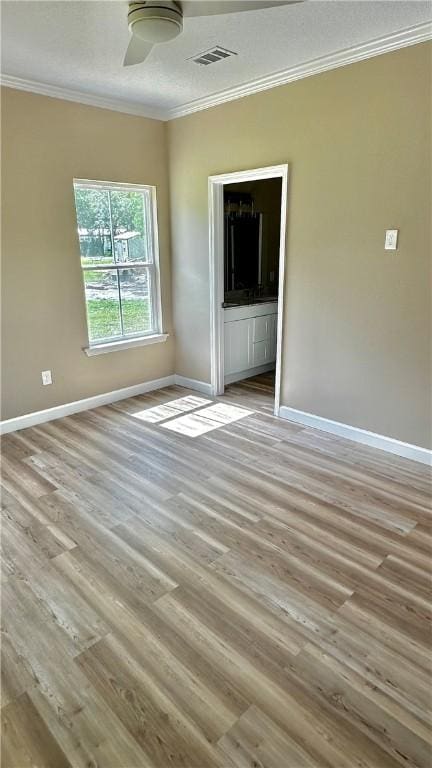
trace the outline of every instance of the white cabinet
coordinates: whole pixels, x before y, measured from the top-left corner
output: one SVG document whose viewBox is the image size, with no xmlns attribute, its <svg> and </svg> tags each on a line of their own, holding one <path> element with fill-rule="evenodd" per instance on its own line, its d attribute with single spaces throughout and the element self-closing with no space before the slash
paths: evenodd
<svg viewBox="0 0 432 768">
<path fill-rule="evenodd" d="M 225 368 L 225 374 L 239 372 L 248 369 L 253 365 L 252 360 L 252 347 L 253 319 L 242 319 L 225 324 L 225 342 L 224 346 Z"/>
<path fill-rule="evenodd" d="M 252 356 L 252 364 L 254 367 L 271 363 L 276 362 L 276 346 L 277 324 L 277 314 L 267 315 L 268 316 L 257 317 L 253 319 L 253 333 Z"/>
<path fill-rule="evenodd" d="M 270 338 L 270 356 L 272 360 L 276 361 L 277 345 L 277 314 L 273 314 L 271 317 Z"/>
<path fill-rule="evenodd" d="M 253 329 L 253 342 L 256 343 L 266 340 L 270 339 L 271 329 L 271 325 L 272 315 L 266 315 L 264 316 L 259 316 L 254 318 Z"/>
<path fill-rule="evenodd" d="M 270 340 L 261 340 L 253 343 L 252 358 L 252 363 L 253 367 L 258 366 L 272 362 L 270 358 Z"/>
<path fill-rule="evenodd" d="M 276 303 L 246 306 L 225 310 L 224 338 L 225 377 L 232 381 L 236 380 L 234 374 L 243 374 L 251 371 L 250 375 L 254 375 L 253 369 L 274 363 L 276 359 L 277 302 Z"/>
</svg>

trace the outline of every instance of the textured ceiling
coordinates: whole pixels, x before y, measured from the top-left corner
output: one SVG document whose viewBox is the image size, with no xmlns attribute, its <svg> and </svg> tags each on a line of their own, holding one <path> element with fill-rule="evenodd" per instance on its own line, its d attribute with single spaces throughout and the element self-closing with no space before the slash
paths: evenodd
<svg viewBox="0 0 432 768">
<path fill-rule="evenodd" d="M 42 1 L 9 0 L 1 2 L 2 22 L 2 73 L 12 76 L 108 98 L 116 98 L 158 109 L 169 109 L 331 53 L 431 20 L 431 3 L 399 0 L 315 0 L 293 5 L 245 13 L 185 19 L 184 33 L 171 43 L 157 46 L 144 64 L 123 69 L 122 61 L 129 37 L 126 18 L 128 4 L 122 0 Z M 188 58 L 215 45 L 221 45 L 239 54 L 210 66 L 200 68 Z"/>
</svg>

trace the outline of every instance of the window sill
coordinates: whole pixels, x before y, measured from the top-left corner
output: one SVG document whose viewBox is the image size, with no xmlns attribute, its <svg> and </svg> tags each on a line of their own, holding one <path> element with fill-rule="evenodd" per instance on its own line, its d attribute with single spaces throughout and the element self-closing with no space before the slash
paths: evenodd
<svg viewBox="0 0 432 768">
<path fill-rule="evenodd" d="M 140 346 L 143 346 L 158 343 L 165 342 L 169 334 L 163 333 L 143 337 L 127 339 L 111 342 L 90 346 L 83 349 L 87 356 L 93 356 Z"/>
</svg>

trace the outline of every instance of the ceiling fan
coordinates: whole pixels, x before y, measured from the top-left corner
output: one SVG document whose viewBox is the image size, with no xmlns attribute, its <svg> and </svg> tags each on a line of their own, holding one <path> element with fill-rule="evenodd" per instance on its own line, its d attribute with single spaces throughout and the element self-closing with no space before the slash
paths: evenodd
<svg viewBox="0 0 432 768">
<path fill-rule="evenodd" d="M 295 3 L 300 0 L 148 0 L 140 2 L 129 2 L 128 21 L 131 37 L 123 65 L 128 66 L 143 62 L 147 57 L 155 45 L 167 42 L 175 38 L 183 31 L 183 19 L 188 17 L 207 16 L 258 10 Z"/>
</svg>

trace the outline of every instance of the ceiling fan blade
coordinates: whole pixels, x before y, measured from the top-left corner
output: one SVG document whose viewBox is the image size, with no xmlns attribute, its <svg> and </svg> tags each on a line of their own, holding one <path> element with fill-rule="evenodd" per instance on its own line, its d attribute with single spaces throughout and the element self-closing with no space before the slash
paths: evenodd
<svg viewBox="0 0 432 768">
<path fill-rule="evenodd" d="M 292 4 L 302 0 L 182 0 L 181 5 L 184 17 L 206 16 L 240 12 L 245 11 L 251 11 Z"/>
<path fill-rule="evenodd" d="M 132 35 L 126 53 L 123 63 L 123 66 L 135 65 L 144 61 L 150 53 L 154 45 L 151 43 Z"/>
</svg>

